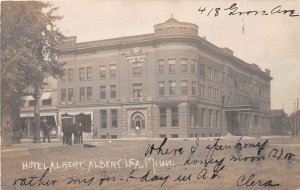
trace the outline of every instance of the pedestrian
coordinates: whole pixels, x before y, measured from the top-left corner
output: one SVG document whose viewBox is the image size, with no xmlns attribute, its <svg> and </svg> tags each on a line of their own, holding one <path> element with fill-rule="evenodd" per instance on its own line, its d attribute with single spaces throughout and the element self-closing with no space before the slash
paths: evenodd
<svg viewBox="0 0 300 190">
<path fill-rule="evenodd" d="M 45 139 L 47 136 L 48 142 L 49 144 L 50 142 L 50 137 L 49 132 L 51 127 L 49 125 L 48 127 L 47 120 L 44 118 L 41 124 L 43 132 L 43 141 L 45 144 Z"/>
<path fill-rule="evenodd" d="M 83 141 L 83 127 L 80 121 L 78 128 L 78 131 L 79 143 L 81 143 L 82 145 Z"/>
<path fill-rule="evenodd" d="M 98 129 L 94 128 L 93 133 L 93 138 L 96 139 L 97 137 L 97 130 Z"/>
</svg>

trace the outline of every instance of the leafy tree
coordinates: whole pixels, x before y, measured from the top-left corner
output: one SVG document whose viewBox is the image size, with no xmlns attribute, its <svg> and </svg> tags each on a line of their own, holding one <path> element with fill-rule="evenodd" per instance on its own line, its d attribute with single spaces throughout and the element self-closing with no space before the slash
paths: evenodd
<svg viewBox="0 0 300 190">
<path fill-rule="evenodd" d="M 58 44 L 64 37 L 54 23 L 63 17 L 54 15 L 54 13 L 58 8 L 49 3 L 33 1 L 21 2 L 6 1 L 1 3 L 1 40 L 2 62 L 1 76 L 2 76 L 1 92 L 2 98 L 2 115 L 7 114 L 10 116 L 12 125 L 14 131 L 20 129 L 20 106 L 22 106 L 22 96 L 27 95 L 33 95 L 35 103 L 34 109 L 35 123 L 35 134 L 34 141 L 40 141 L 40 123 L 39 102 L 42 92 L 44 78 L 48 76 L 58 77 L 63 73 L 62 64 L 57 61 L 57 48 Z M 25 92 L 28 87 L 32 89 L 31 93 Z"/>
</svg>

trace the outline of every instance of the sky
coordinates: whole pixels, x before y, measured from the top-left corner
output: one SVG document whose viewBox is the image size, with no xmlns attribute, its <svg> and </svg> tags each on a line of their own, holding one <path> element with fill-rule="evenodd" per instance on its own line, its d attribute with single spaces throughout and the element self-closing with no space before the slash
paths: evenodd
<svg viewBox="0 0 300 190">
<path fill-rule="evenodd" d="M 83 1 L 54 1 L 54 5 L 61 8 L 55 13 L 64 17 L 57 25 L 65 36 L 77 36 L 77 42 L 97 40 L 150 33 L 154 33 L 153 25 L 164 22 L 172 16 L 179 21 L 194 23 L 199 26 L 199 36 L 205 36 L 208 41 L 220 47 L 228 47 L 234 51 L 234 55 L 248 63 L 255 63 L 263 70 L 267 68 L 271 70 L 271 75 L 273 79 L 271 82 L 271 109 L 284 109 L 286 113 L 291 114 L 294 110 L 294 103 L 300 96 L 300 17 L 289 17 L 288 14 L 270 14 L 267 16 L 255 15 L 229 16 L 229 12 L 223 9 L 230 7 L 233 3 L 237 3 L 238 11 L 248 11 L 252 10 L 261 11 L 265 10 L 269 12 L 274 8 L 281 5 L 280 10 L 295 10 L 295 15 L 300 13 L 300 0 L 276 1 L 267 0 L 262 2 L 257 0 L 244 0 L 232 1 L 218 0 L 210 1 L 188 0 L 108 0 L 87 0 Z M 208 11 L 214 8 L 221 8 L 218 16 L 214 16 L 214 9 L 208 17 Z M 207 10 L 202 14 L 197 10 L 201 7 Z"/>
</svg>

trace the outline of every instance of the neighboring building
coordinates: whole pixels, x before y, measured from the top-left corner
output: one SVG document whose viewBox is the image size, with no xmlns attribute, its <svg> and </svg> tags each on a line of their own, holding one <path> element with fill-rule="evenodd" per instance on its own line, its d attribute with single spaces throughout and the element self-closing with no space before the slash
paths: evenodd
<svg viewBox="0 0 300 190">
<path fill-rule="evenodd" d="M 57 98 L 57 80 L 51 77 L 47 77 L 49 78 L 45 78 L 44 83 L 45 84 L 43 88 L 42 93 L 40 100 L 40 119 L 41 121 L 45 119 L 46 119 L 48 124 L 52 126 L 52 130 L 50 131 L 50 135 L 53 136 L 57 136 L 60 132 L 57 127 L 57 118 L 58 114 L 57 103 L 58 105 Z M 24 131 L 23 136 L 23 138 L 33 138 L 34 134 L 34 98 L 31 96 L 25 96 L 24 98 L 23 96 L 24 104 L 21 108 L 21 127 Z M 43 134 L 41 129 L 41 131 L 41 137 Z M 28 91 L 30 91 L 30 88 L 28 88 Z"/>
<path fill-rule="evenodd" d="M 271 110 L 271 115 L 270 113 L 271 121 L 271 134 L 274 135 L 288 135 L 291 131 L 288 118 L 286 112 L 285 114 L 284 110 Z"/>
<path fill-rule="evenodd" d="M 134 136 L 157 137 L 189 137 L 220 136 L 230 133 L 234 135 L 265 135 L 271 132 L 269 116 L 270 108 L 270 70 L 263 71 L 256 65 L 247 63 L 234 56 L 232 50 L 215 46 L 198 35 L 198 26 L 194 24 L 176 21 L 173 17 L 165 22 L 154 26 L 154 33 L 102 40 L 77 43 L 75 37 L 68 37 L 60 48 L 59 62 L 66 62 L 64 76 L 58 80 L 58 116 L 59 126 L 63 125 L 71 118 L 74 122 L 83 121 L 87 132 L 97 131 L 98 138 L 117 138 Z"/>
<path fill-rule="evenodd" d="M 297 111 L 293 112 L 290 116 L 291 132 L 291 134 L 295 136 L 299 136 L 300 132 L 300 111 Z"/>
</svg>

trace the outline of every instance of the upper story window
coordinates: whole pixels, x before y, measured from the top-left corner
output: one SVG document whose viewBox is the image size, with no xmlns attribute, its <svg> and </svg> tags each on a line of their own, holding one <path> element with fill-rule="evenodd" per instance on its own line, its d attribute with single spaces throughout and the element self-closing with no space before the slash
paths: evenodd
<svg viewBox="0 0 300 190">
<path fill-rule="evenodd" d="M 42 100 L 42 105 L 51 105 L 52 103 L 52 99 L 51 98 L 49 99 Z"/>
<path fill-rule="evenodd" d="M 63 69 L 63 73 L 61 77 L 61 81 L 66 81 L 66 75 L 67 69 Z"/>
<path fill-rule="evenodd" d="M 133 76 L 141 76 L 142 74 L 142 63 L 138 62 L 133 62 L 135 63 L 132 63 L 133 72 Z"/>
<path fill-rule="evenodd" d="M 187 95 L 188 89 L 188 82 L 186 81 L 181 81 L 181 95 Z"/>
<path fill-rule="evenodd" d="M 87 100 L 92 100 L 92 87 L 88 87 L 86 88 L 87 94 Z"/>
<path fill-rule="evenodd" d="M 111 91 L 110 92 L 111 98 L 116 98 L 117 97 L 116 86 L 117 85 L 111 85 L 110 88 Z"/>
<path fill-rule="evenodd" d="M 168 61 L 169 69 L 170 74 L 171 73 L 175 73 L 176 70 L 175 69 L 176 63 L 175 65 L 176 61 L 175 59 L 169 59 Z"/>
<path fill-rule="evenodd" d="M 92 78 L 92 67 L 88 67 L 86 68 L 87 70 L 87 80 L 91 80 Z"/>
<path fill-rule="evenodd" d="M 110 77 L 116 77 L 116 64 L 111 64 L 110 67 Z"/>
<path fill-rule="evenodd" d="M 80 87 L 79 90 L 79 100 L 85 100 L 85 88 L 84 87 Z"/>
<path fill-rule="evenodd" d="M 68 69 L 68 81 L 73 81 L 74 79 L 74 69 Z"/>
<path fill-rule="evenodd" d="M 79 80 L 85 80 L 85 68 L 79 68 Z"/>
<path fill-rule="evenodd" d="M 192 96 L 196 96 L 197 88 L 197 82 L 196 81 L 192 81 Z"/>
<path fill-rule="evenodd" d="M 187 60 L 186 59 L 182 59 L 180 60 L 181 72 L 187 72 Z"/>
<path fill-rule="evenodd" d="M 158 63 L 159 64 L 158 67 L 159 73 L 164 73 L 164 60 L 159 60 Z"/>
<path fill-rule="evenodd" d="M 199 64 L 198 68 L 199 72 L 198 70 L 200 76 L 203 77 L 205 77 L 205 68 L 204 64 L 200 63 L 202 62 L 197 62 L 199 63 L 198 66 Z"/>
<path fill-rule="evenodd" d="M 106 99 L 106 86 L 100 86 L 100 99 Z"/>
<path fill-rule="evenodd" d="M 68 88 L 68 101 L 74 101 L 74 89 L 72 88 Z"/>
<path fill-rule="evenodd" d="M 176 81 L 169 81 L 169 95 L 175 95 L 176 93 Z"/>
<path fill-rule="evenodd" d="M 165 82 L 161 81 L 159 83 L 159 94 L 160 96 L 164 96 L 165 94 L 165 93 L 164 90 L 165 92 L 164 88 L 165 90 L 164 83 Z"/>
<path fill-rule="evenodd" d="M 105 78 L 106 76 L 106 66 L 104 65 L 100 65 L 100 78 Z"/>
<path fill-rule="evenodd" d="M 138 97 L 142 97 L 142 84 L 140 83 L 138 84 L 133 84 L 133 96 L 134 98 Z"/>
<path fill-rule="evenodd" d="M 196 71 L 196 60 L 191 60 L 191 73 L 195 73 Z"/>
<path fill-rule="evenodd" d="M 66 89 L 64 88 L 62 89 L 61 90 L 61 101 L 66 101 L 67 96 Z"/>
<path fill-rule="evenodd" d="M 219 72 L 216 68 L 214 71 L 214 80 L 217 81 L 219 80 Z"/>
</svg>

